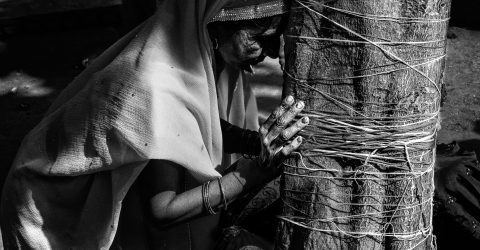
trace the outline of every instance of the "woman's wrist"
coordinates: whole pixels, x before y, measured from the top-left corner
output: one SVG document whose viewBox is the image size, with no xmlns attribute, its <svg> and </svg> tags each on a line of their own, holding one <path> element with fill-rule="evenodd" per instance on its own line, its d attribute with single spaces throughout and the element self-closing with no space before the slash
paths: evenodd
<svg viewBox="0 0 480 250">
<path fill-rule="evenodd" d="M 272 168 L 265 166 L 264 167 L 264 163 L 260 157 L 256 157 L 249 159 L 243 158 L 238 161 L 238 168 L 237 170 L 240 176 L 244 177 L 245 183 L 244 181 L 243 186 L 244 191 L 248 191 L 259 186 L 264 184 L 275 178 L 279 173 Z"/>
</svg>

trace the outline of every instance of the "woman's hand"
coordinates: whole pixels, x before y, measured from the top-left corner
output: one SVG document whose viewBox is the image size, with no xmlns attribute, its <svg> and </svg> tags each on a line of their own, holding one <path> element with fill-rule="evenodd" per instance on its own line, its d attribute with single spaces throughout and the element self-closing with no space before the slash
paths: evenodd
<svg viewBox="0 0 480 250">
<path fill-rule="evenodd" d="M 279 165 L 286 157 L 300 146 L 303 138 L 295 135 L 309 123 L 308 117 L 304 117 L 293 123 L 294 118 L 304 109 L 304 103 L 300 101 L 295 102 L 293 96 L 287 96 L 282 103 L 270 116 L 259 130 L 260 137 L 262 141 L 262 147 L 260 155 L 257 159 L 262 167 L 258 167 L 256 163 L 249 159 L 242 159 L 236 162 L 229 173 L 207 185 L 209 204 L 213 207 L 219 207 L 226 201 L 230 202 L 234 200 L 240 195 L 262 185 L 279 175 Z M 184 191 L 183 177 L 186 170 L 178 164 L 164 160 L 151 160 L 143 172 L 141 178 L 145 178 L 142 182 L 151 193 L 150 203 L 152 214 L 163 227 L 188 220 L 206 212 L 203 186 Z"/>
<path fill-rule="evenodd" d="M 300 136 L 293 137 L 309 123 L 309 118 L 305 116 L 291 124 L 294 119 L 304 108 L 304 103 L 301 101 L 295 101 L 292 96 L 287 96 L 282 102 L 280 106 L 276 108 L 260 128 L 259 132 L 262 143 L 262 147 L 260 155 L 258 159 L 263 167 L 268 168 L 272 168 L 277 172 L 279 164 L 291 153 L 297 149 L 301 145 L 303 138 Z"/>
</svg>

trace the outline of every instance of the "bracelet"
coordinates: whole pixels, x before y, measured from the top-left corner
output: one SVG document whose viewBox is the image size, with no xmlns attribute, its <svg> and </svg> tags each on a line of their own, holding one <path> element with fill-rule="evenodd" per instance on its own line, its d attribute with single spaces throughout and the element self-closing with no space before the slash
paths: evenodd
<svg viewBox="0 0 480 250">
<path fill-rule="evenodd" d="M 206 210 L 207 210 L 206 203 L 206 196 L 205 192 L 206 188 L 206 183 L 203 183 L 202 186 L 201 193 L 202 191 L 202 196 L 203 206 L 205 209 Z"/>
<path fill-rule="evenodd" d="M 208 181 L 202 185 L 202 192 L 203 204 L 207 212 L 211 215 L 215 215 L 216 213 L 212 208 L 210 205 L 209 198 L 209 185 L 211 181 Z"/>
<path fill-rule="evenodd" d="M 221 197 L 221 204 L 223 204 L 223 208 L 225 212 L 227 209 L 227 201 L 221 182 L 221 177 L 219 177 L 217 178 L 220 191 Z"/>
</svg>

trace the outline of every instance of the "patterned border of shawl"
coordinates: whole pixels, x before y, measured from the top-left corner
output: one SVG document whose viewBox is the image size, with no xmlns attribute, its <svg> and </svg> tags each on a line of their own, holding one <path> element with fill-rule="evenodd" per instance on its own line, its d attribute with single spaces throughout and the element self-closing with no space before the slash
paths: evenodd
<svg viewBox="0 0 480 250">
<path fill-rule="evenodd" d="M 288 6 L 282 1 L 271 1 L 269 2 L 263 3 L 256 5 L 252 5 L 243 7 L 233 8 L 228 8 L 222 9 L 219 13 L 214 16 L 210 22 L 223 21 L 232 21 L 247 20 L 268 17 L 282 14 L 288 12 Z"/>
</svg>

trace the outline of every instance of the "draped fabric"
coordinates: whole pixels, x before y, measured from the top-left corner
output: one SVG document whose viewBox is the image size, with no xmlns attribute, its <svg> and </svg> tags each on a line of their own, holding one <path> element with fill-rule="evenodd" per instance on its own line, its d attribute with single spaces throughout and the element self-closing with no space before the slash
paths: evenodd
<svg viewBox="0 0 480 250">
<path fill-rule="evenodd" d="M 220 118 L 232 124 L 241 128 L 257 131 L 259 129 L 258 116 L 258 110 L 256 100 L 252 90 L 246 79 L 244 72 L 233 66 L 227 65 L 219 75 L 217 82 L 217 91 L 219 107 L 219 112 Z M 222 166 L 228 167 L 232 163 L 239 159 L 242 155 L 236 154 L 224 155 Z M 239 142 L 229 142 L 232 143 L 241 143 Z"/>
<path fill-rule="evenodd" d="M 257 129 L 256 103 L 249 87 L 244 84 L 244 74 L 237 69 L 228 67 L 216 84 L 212 67 L 213 51 L 207 32 L 207 24 L 227 1 L 215 0 L 163 0 L 154 16 L 136 28 L 108 49 L 99 57 L 64 90 L 50 108 L 43 119 L 24 139 L 5 183 L 1 203 L 1 223 L 5 249 L 109 249 L 117 232 L 122 206 L 128 213 L 138 211 L 138 197 L 134 195 L 125 200 L 127 193 L 150 159 L 168 160 L 184 166 L 192 180 L 184 186 L 187 189 L 221 175 L 217 171 L 222 163 L 231 162 L 223 158 L 220 117 L 244 128 Z M 210 231 L 203 228 L 208 225 L 212 229 L 218 221 L 214 217 L 208 224 L 203 218 L 163 233 L 173 235 L 180 231 L 179 244 L 167 249 L 203 249 L 201 238 Z M 148 248 L 147 244 L 138 245 L 139 241 L 131 241 L 129 247 L 123 247 L 121 238 L 113 248 L 132 249 Z M 127 234 L 141 236 L 139 232 L 127 227 Z M 200 233 L 196 240 L 188 241 L 194 231 Z M 141 227 L 141 221 L 130 220 Z"/>
<path fill-rule="evenodd" d="M 173 0 L 164 1 L 155 15 L 123 38 L 105 52 L 85 71 L 74 80 L 53 104 L 42 121 L 24 139 L 3 189 L 1 219 L 4 244 L 7 249 L 106 249 L 110 247 L 116 231 L 123 198 L 138 175 L 150 159 L 166 159 L 182 165 L 200 182 L 220 176 L 215 169 L 221 164 L 222 156 L 221 135 L 215 82 L 212 67 L 212 51 L 206 28 L 207 22 L 221 7 L 224 1 L 216 0 Z"/>
</svg>

